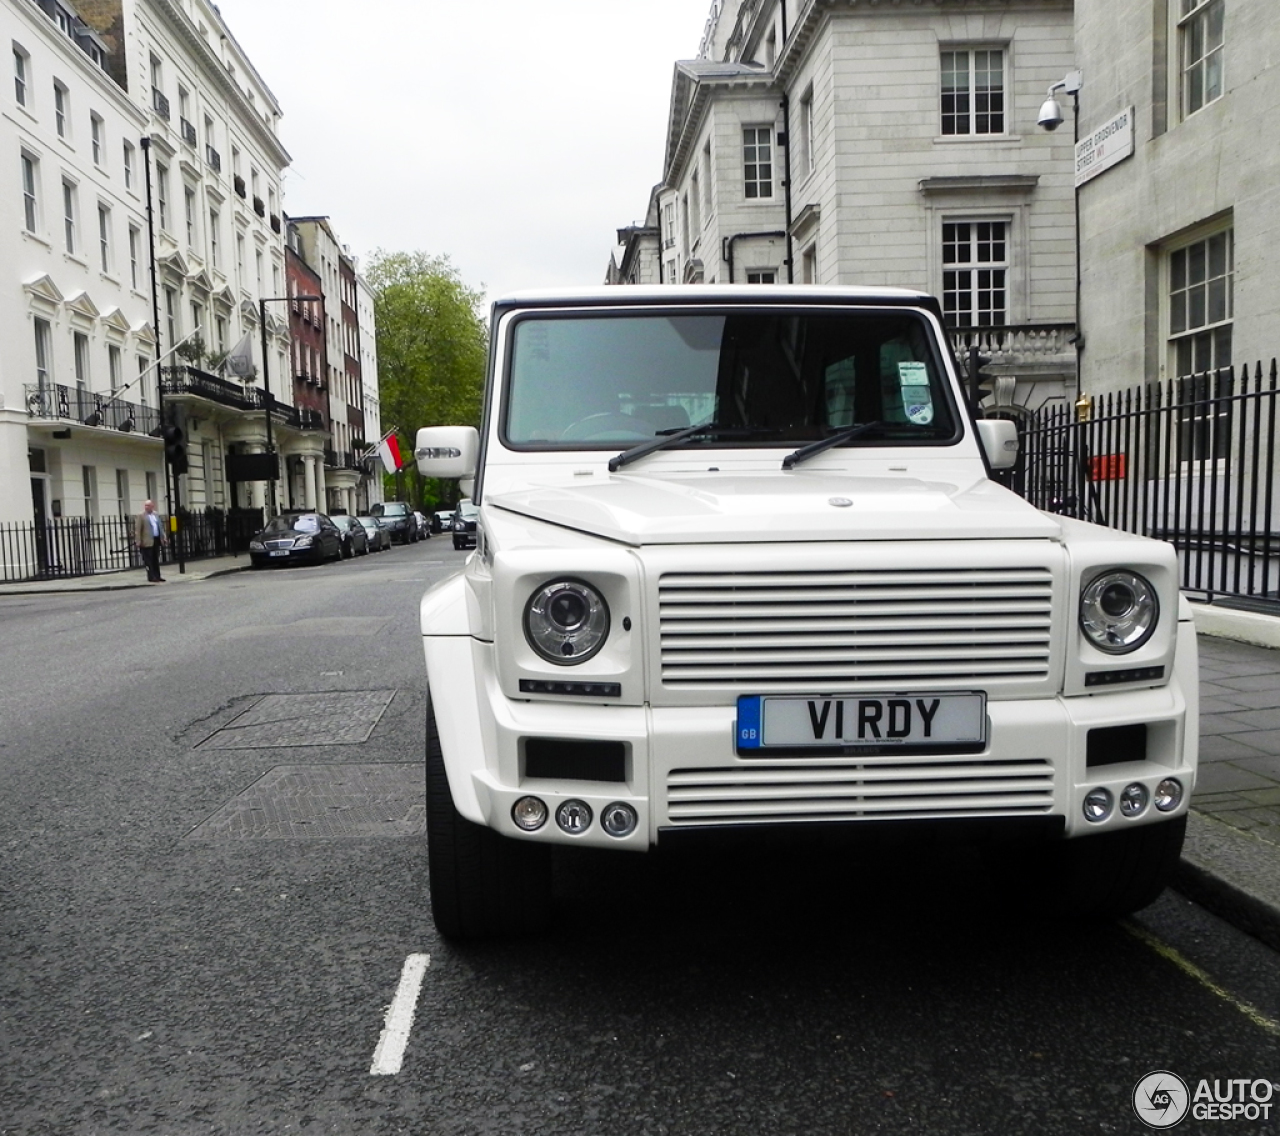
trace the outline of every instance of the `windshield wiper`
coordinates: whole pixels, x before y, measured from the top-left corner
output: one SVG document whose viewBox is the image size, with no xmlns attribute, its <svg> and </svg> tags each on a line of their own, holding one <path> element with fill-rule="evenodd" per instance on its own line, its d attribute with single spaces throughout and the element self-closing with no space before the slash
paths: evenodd
<svg viewBox="0 0 1280 1136">
<path fill-rule="evenodd" d="M 668 447 L 682 441 L 699 436 L 747 436 L 762 432 L 762 428 L 740 427 L 723 427 L 711 420 L 697 425 L 671 431 L 663 431 L 653 439 L 639 444 L 611 458 L 608 463 L 609 472 L 613 472 L 649 454 Z"/>
<path fill-rule="evenodd" d="M 825 438 L 801 448 L 783 458 L 782 466 L 783 470 L 789 470 L 799 463 L 828 449 L 854 439 L 873 430 L 883 427 L 887 424 L 879 421 L 854 425 Z"/>
</svg>

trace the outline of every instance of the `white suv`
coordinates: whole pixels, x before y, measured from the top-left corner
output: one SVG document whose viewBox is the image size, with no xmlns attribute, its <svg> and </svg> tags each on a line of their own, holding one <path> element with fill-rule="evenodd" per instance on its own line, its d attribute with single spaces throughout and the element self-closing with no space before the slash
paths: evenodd
<svg viewBox="0 0 1280 1136">
<path fill-rule="evenodd" d="M 1038 874 L 1036 889 L 1072 912 L 1118 914 L 1146 904 L 1160 892 L 1178 859 L 1197 762 L 1195 634 L 1170 545 L 1039 512 L 989 476 L 1017 459 L 1013 424 L 972 420 L 935 299 L 900 290 L 707 286 L 522 294 L 495 303 L 484 425 L 419 430 L 415 454 L 424 477 L 462 478 L 479 509 L 476 549 L 461 572 L 428 591 L 420 607 L 429 693 L 427 732 L 428 845 L 433 918 L 446 937 L 471 937 L 537 929 L 550 918 L 550 853 L 556 845 L 642 851 L 671 839 L 784 828 L 792 833 L 882 824 L 985 841 L 996 859 Z"/>
</svg>

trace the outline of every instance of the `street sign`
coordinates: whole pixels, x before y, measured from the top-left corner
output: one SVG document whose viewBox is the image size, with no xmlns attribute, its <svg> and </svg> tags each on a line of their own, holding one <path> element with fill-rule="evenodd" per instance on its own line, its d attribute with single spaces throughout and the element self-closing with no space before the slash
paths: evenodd
<svg viewBox="0 0 1280 1136">
<path fill-rule="evenodd" d="M 1102 173 L 1134 153 L 1134 122 L 1135 108 L 1131 106 L 1080 140 L 1075 147 L 1075 184 L 1077 188 L 1094 177 Z"/>
</svg>

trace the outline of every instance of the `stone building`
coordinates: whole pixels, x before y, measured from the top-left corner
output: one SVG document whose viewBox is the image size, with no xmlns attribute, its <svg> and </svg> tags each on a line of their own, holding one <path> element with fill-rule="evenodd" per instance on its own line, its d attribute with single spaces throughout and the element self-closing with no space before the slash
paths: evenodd
<svg viewBox="0 0 1280 1136">
<path fill-rule="evenodd" d="M 1271 359 L 1280 353 L 1280 309 L 1270 283 L 1267 257 L 1280 240 L 1280 117 L 1272 113 L 1280 104 L 1280 28 L 1269 5 L 1230 0 L 1076 0 L 1076 37 L 1083 86 L 1079 95 L 1081 139 L 1131 115 L 1128 144 L 1114 154 L 1114 164 L 1080 184 L 1081 324 L 1087 338 L 1082 360 L 1082 388 L 1093 393 Z"/>
<path fill-rule="evenodd" d="M 674 65 L 663 180 L 657 195 L 663 282 L 899 284 L 939 295 L 961 352 L 978 345 L 997 381 L 993 398 L 1014 411 L 1074 392 L 1074 242 L 1071 137 L 1036 129 L 1036 116 L 1047 89 L 1073 67 L 1072 0 L 949 0 L 925 4 L 869 4 L 851 0 L 715 0 L 698 58 Z"/>
</svg>

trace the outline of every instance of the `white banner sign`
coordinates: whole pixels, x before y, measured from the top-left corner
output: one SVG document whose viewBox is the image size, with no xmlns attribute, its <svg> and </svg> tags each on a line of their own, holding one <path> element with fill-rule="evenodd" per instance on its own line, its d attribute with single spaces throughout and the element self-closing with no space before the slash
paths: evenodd
<svg viewBox="0 0 1280 1136">
<path fill-rule="evenodd" d="M 1078 142 L 1075 149 L 1075 184 L 1077 188 L 1134 153 L 1134 118 L 1135 108 L 1131 106 Z"/>
</svg>

